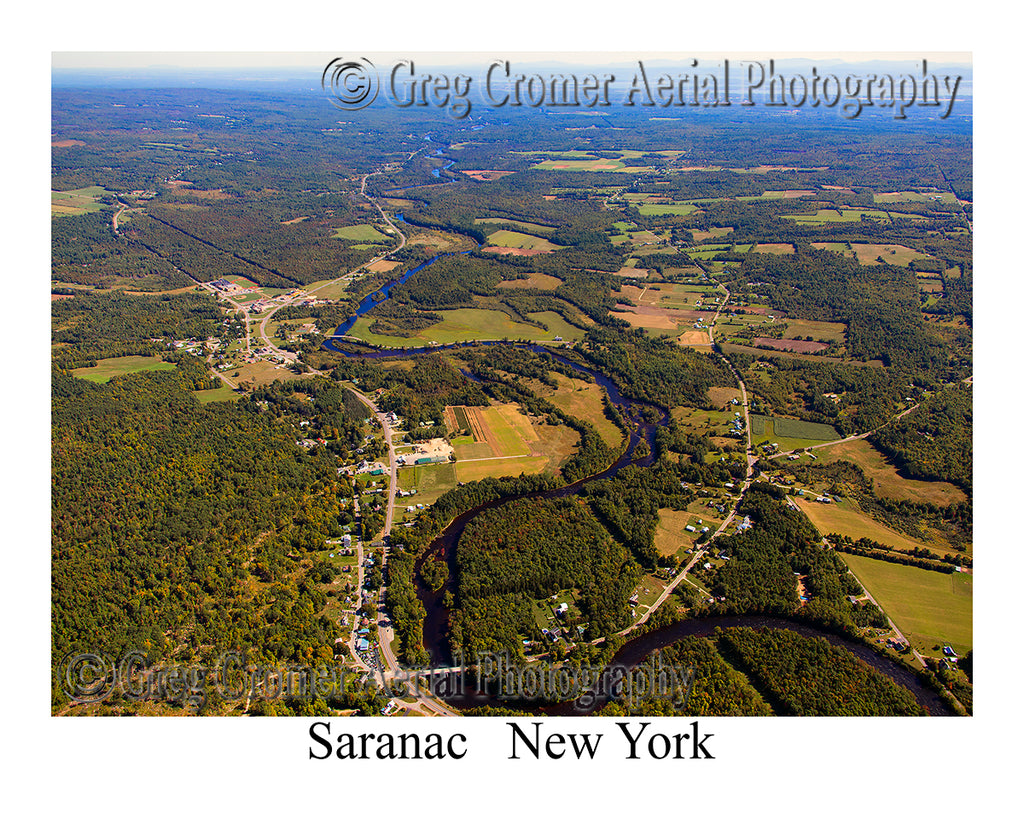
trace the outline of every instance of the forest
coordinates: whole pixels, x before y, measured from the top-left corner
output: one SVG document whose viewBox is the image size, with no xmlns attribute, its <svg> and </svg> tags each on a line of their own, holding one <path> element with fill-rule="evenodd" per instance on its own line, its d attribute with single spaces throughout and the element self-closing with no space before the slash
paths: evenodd
<svg viewBox="0 0 1024 819">
<path fill-rule="evenodd" d="M 450 648 L 468 655 L 487 650 L 540 653 L 572 664 L 608 661 L 633 621 L 628 600 L 650 574 L 668 583 L 703 545 L 708 552 L 637 634 L 686 616 L 771 613 L 858 640 L 889 622 L 877 605 L 850 600 L 864 592 L 838 554 L 845 551 L 945 572 L 972 565 L 972 194 L 970 118 L 946 123 L 838 122 L 817 112 L 782 118 L 770 111 L 739 119 L 722 110 L 669 122 L 626 108 L 580 123 L 539 111 L 489 110 L 464 123 L 428 109 L 397 112 L 377 105 L 344 119 L 318 95 L 288 83 L 250 93 L 228 89 L 53 89 L 51 191 L 101 190 L 83 213 L 51 216 L 53 711 L 68 711 L 55 666 L 69 651 L 143 652 L 157 661 L 207 662 L 228 648 L 255 662 L 329 663 L 341 658 L 339 598 L 358 591 L 320 552 L 344 533 L 375 540 L 385 521 L 383 503 L 339 469 L 361 459 L 387 459 L 387 449 L 356 389 L 403 420 L 396 434 L 403 446 L 445 429 L 445 407 L 517 404 L 533 426 L 567 426 L 565 453 L 542 474 L 506 472 L 474 482 L 451 470 L 425 507 L 395 517 L 384 566 L 369 569 L 367 593 L 387 592 L 362 608 L 375 636 L 385 615 L 395 629 L 394 651 L 404 665 L 427 662 L 424 601 L 437 594 L 448 614 Z M 667 647 L 662 659 L 699 670 L 687 703 L 614 701 L 605 714 L 918 714 L 914 698 L 842 649 L 783 630 L 730 630 Z M 841 438 L 864 433 L 905 479 L 952 482 L 968 497 L 945 505 L 882 497 L 856 464 L 763 460 L 756 441 L 749 490 L 743 433 L 722 433 L 723 407 L 744 386 L 756 414 L 830 425 Z M 463 308 L 484 308 L 532 328 L 569 325 L 549 354 L 520 343 L 466 344 L 409 356 L 347 340 L 336 351 L 322 345 L 360 301 L 427 260 L 367 313 L 371 333 L 411 339 Z M 776 467 L 782 475 L 856 499 L 859 510 L 911 537 L 941 529 L 952 548 L 903 550 L 818 530 L 761 476 Z M 211 349 L 262 348 L 262 338 L 196 285 L 239 275 L 277 294 L 324 282 L 315 303 L 274 304 L 268 350 L 232 392 L 206 366 Z M 379 713 L 387 698 L 358 685 L 326 701 L 256 701 L 252 714 Z M 712 496 L 736 515 L 722 535 L 690 541 L 664 523 Z M 116 376 L 103 385 L 86 382 L 71 371 L 122 356 L 158 356 L 175 369 Z M 807 355 L 755 348 L 754 338 L 804 337 L 799 322 L 833 322 L 826 348 Z M 691 296 L 726 292 L 731 343 L 703 333 L 712 313 Z M 558 646 L 539 627 L 554 594 L 574 601 Z M 934 662 L 927 674 L 969 706 L 973 694 L 961 676 Z M 457 518 L 485 504 L 443 560 L 436 541 Z M 496 231 L 520 233 L 520 246 L 499 244 Z M 868 261 L 862 246 L 900 247 Z M 637 308 L 635 327 L 621 319 L 620 304 Z M 201 713 L 224 713 L 225 703 L 207 702 Z M 281 348 L 298 354 L 295 363 L 275 360 Z M 625 464 L 604 474 L 635 443 Z M 118 702 L 103 713 L 131 713 Z"/>
</svg>

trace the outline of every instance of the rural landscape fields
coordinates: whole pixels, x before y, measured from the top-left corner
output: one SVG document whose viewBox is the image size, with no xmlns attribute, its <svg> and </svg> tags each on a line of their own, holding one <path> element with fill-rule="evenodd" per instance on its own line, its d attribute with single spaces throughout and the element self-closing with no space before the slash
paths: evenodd
<svg viewBox="0 0 1024 819">
<path fill-rule="evenodd" d="M 353 128 L 304 92 L 97 87 L 78 93 L 54 89 L 51 144 L 53 537 L 53 714 L 522 715 L 572 706 L 572 699 L 474 703 L 397 684 L 416 669 L 500 651 L 525 668 L 631 667 L 658 652 L 705 670 L 697 689 L 669 700 L 608 697 L 591 709 L 600 715 L 963 715 L 973 713 L 973 205 L 971 116 L 899 124 L 871 115 L 840 132 L 819 112 L 796 118 L 765 111 L 737 120 L 720 111 L 669 122 L 637 108 L 595 116 L 489 109 L 472 121 L 371 105 Z M 317 700 L 257 689 L 241 700 L 89 699 L 66 686 L 60 659 L 99 650 L 117 657 L 142 644 L 154 660 L 199 664 L 228 649 L 253 661 L 340 667 L 358 681 Z"/>
</svg>

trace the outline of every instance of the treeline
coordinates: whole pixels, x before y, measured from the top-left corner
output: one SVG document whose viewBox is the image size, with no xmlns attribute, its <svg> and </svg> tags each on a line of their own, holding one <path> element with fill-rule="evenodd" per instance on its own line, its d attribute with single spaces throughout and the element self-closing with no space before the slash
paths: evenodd
<svg viewBox="0 0 1024 819">
<path fill-rule="evenodd" d="M 537 498 L 516 500 L 484 512 L 469 522 L 457 546 L 457 608 L 452 629 L 453 639 L 470 657 L 482 648 L 477 643 L 477 620 L 470 616 L 469 602 L 506 594 L 521 594 L 524 599 L 545 597 L 567 587 L 580 589 L 580 604 L 589 639 L 627 625 L 626 600 L 643 573 L 626 549 L 614 540 L 584 505 L 572 498 L 547 500 Z M 485 607 L 490 620 L 509 617 L 500 606 Z M 504 641 L 505 650 L 521 652 L 521 639 Z M 540 637 L 536 624 L 525 637 Z"/>
<path fill-rule="evenodd" d="M 859 465 L 841 459 L 831 463 L 777 461 L 780 467 L 806 486 L 825 481 L 828 493 L 834 496 L 846 496 L 854 498 L 861 510 L 890 527 L 918 539 L 929 540 L 934 536 L 928 529 L 940 530 L 954 549 L 963 553 L 971 542 L 973 518 L 973 504 L 971 500 L 940 504 L 898 500 L 877 496 L 873 485 Z M 970 565 L 970 559 L 960 555 L 955 562 Z"/>
<path fill-rule="evenodd" d="M 171 289 L 187 286 L 193 282 L 164 259 L 150 252 L 140 245 L 113 233 L 110 210 L 64 216 L 51 220 L 51 276 L 54 280 L 100 287 L 108 287 L 127 282 L 131 287 L 143 290 Z"/>
<path fill-rule="evenodd" d="M 96 385 L 56 373 L 53 379 L 52 428 L 52 644 L 54 668 L 68 652 L 91 651 L 119 658 L 134 649 L 156 662 L 213 662 L 224 650 L 239 650 L 245 662 L 330 662 L 337 629 L 323 614 L 328 592 L 306 554 L 322 550 L 325 539 L 338 537 L 351 492 L 337 477 L 334 457 L 319 448 L 308 453 L 296 446 L 293 430 L 251 400 L 199 405 L 177 372 L 150 372 Z M 63 685 L 54 677 L 54 708 L 64 705 Z"/>
<path fill-rule="evenodd" d="M 375 401 L 379 409 L 394 412 L 405 419 L 407 429 L 413 429 L 423 422 L 430 422 L 444 430 L 444 406 L 486 406 L 489 402 L 480 385 L 467 378 L 442 354 L 416 356 L 412 369 L 389 368 L 375 362 L 326 353 L 309 361 L 316 366 L 331 368 L 333 380 L 352 380 L 364 393 L 383 389 L 387 391 Z"/>
<path fill-rule="evenodd" d="M 973 437 L 972 388 L 966 384 L 960 384 L 940 391 L 922 403 L 916 410 L 898 421 L 879 430 L 871 436 L 871 442 L 892 459 L 897 466 L 911 478 L 948 481 L 971 493 L 973 482 Z"/>
<path fill-rule="evenodd" d="M 863 266 L 844 256 L 798 243 L 795 254 L 785 256 L 751 253 L 745 256 L 739 271 L 746 280 L 767 282 L 762 295 L 778 311 L 814 320 L 847 323 L 846 346 L 851 356 L 864 361 L 876 359 L 910 373 L 925 372 L 943 378 L 949 358 L 941 339 L 928 331 L 921 316 L 918 285 L 913 271 L 884 264 Z"/>
<path fill-rule="evenodd" d="M 832 425 L 842 437 L 878 428 L 905 407 L 906 382 L 887 368 L 859 366 L 834 362 L 817 362 L 786 358 L 760 357 L 756 365 L 750 355 L 732 352 L 730 359 L 739 370 L 753 373 L 757 369 L 768 371 L 771 378 L 753 377 L 745 379 L 757 398 L 755 411 L 773 415 L 794 416 L 807 421 Z M 828 393 L 839 398 L 827 397 Z"/>
<path fill-rule="evenodd" d="M 805 638 L 787 629 L 766 629 L 734 628 L 723 631 L 718 638 L 718 646 L 728 660 L 746 674 L 753 684 L 765 697 L 777 714 L 799 716 L 921 716 L 926 714 L 909 691 L 857 658 L 847 650 L 832 645 L 822 637 Z"/>
<path fill-rule="evenodd" d="M 582 494 L 589 500 L 596 514 L 614 536 L 629 547 L 636 560 L 652 572 L 659 563 L 659 556 L 654 544 L 654 536 L 661 508 L 682 510 L 696 497 L 691 490 L 682 488 L 679 465 L 663 460 L 659 460 L 648 469 L 630 465 L 620 470 L 613 478 L 592 483 L 585 487 Z"/>
<path fill-rule="evenodd" d="M 608 375 L 625 396 L 666 408 L 682 405 L 708 408 L 707 389 L 713 386 L 730 386 L 735 383 L 732 374 L 718 359 L 680 346 L 669 340 L 650 337 L 638 331 L 618 332 L 603 328 L 595 328 L 588 333 L 585 345 L 578 345 L 574 351 L 591 367 Z"/>
<path fill-rule="evenodd" d="M 601 710 L 600 716 L 769 716 L 774 713 L 762 696 L 743 675 L 726 662 L 718 651 L 713 640 L 701 637 L 687 636 L 643 660 L 641 669 L 632 669 L 623 682 L 621 695 Z M 672 669 L 681 680 L 692 674 L 692 684 L 680 686 L 677 690 L 651 692 L 650 667 Z M 662 679 L 671 680 L 669 671 Z"/>
<path fill-rule="evenodd" d="M 951 574 L 956 571 L 956 566 L 963 565 L 970 566 L 972 561 L 959 555 L 954 556 L 940 555 L 925 548 L 919 547 L 909 550 L 899 550 L 865 537 L 860 538 L 855 541 L 850 537 L 830 532 L 827 536 L 830 543 L 837 552 L 844 552 L 880 560 L 887 562 Z"/>
<path fill-rule="evenodd" d="M 433 540 L 460 514 L 488 502 L 557 488 L 563 482 L 555 476 L 539 474 L 500 478 L 489 478 L 465 484 L 444 494 L 418 517 L 413 527 L 396 529 L 391 535 L 392 552 L 388 562 L 389 576 L 387 601 L 390 615 L 399 644 L 398 658 L 408 664 L 424 663 L 428 658 L 423 644 L 422 625 L 426 612 L 417 595 L 416 560 Z"/>
<path fill-rule="evenodd" d="M 803 514 L 784 505 L 776 496 L 780 491 L 754 483 L 739 506 L 738 513 L 750 517 L 753 525 L 745 531 L 722 537 L 715 541 L 715 551 L 731 558 L 718 568 L 696 571 L 716 600 L 712 610 L 722 613 L 764 613 L 791 616 L 797 613 L 825 628 L 852 636 L 858 632 L 852 617 L 853 606 L 845 596 L 860 593 L 860 587 L 836 554 L 820 546 L 818 533 Z M 800 607 L 797 592 L 797 575 L 802 575 L 811 599 Z"/>
<path fill-rule="evenodd" d="M 71 298 L 51 302 L 53 352 L 52 359 L 55 365 L 65 369 L 92 365 L 97 359 L 130 355 L 151 355 L 168 350 L 168 344 L 150 339 L 205 339 L 221 332 L 223 318 L 215 302 L 208 294 L 190 293 L 130 296 L 115 291 L 110 293 L 83 292 Z"/>
</svg>

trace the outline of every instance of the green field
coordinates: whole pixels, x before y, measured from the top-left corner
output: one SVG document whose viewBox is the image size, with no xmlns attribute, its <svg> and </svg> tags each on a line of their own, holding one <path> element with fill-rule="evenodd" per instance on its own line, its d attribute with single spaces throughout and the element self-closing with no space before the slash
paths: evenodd
<svg viewBox="0 0 1024 819">
<path fill-rule="evenodd" d="M 884 221 L 890 221 L 890 217 L 885 211 L 865 209 L 818 209 L 815 213 L 793 214 L 783 214 L 781 218 L 792 219 L 800 223 L 814 224 L 832 222 L 856 222 L 861 220 L 861 214 L 869 218 Z"/>
<path fill-rule="evenodd" d="M 840 554 L 842 558 L 910 641 L 922 653 L 941 656 L 941 651 L 935 651 L 935 645 L 951 645 L 962 657 L 973 645 L 973 576 L 961 573 L 948 574 L 895 564 L 850 554 Z"/>
<path fill-rule="evenodd" d="M 540 321 L 546 325 L 553 338 L 560 338 L 564 341 L 569 342 L 581 340 L 586 334 L 586 330 L 568 323 L 559 313 L 552 311 L 541 312 L 527 314 L 530 318 Z"/>
<path fill-rule="evenodd" d="M 457 486 L 455 463 L 442 463 L 405 467 L 398 469 L 398 488 L 407 491 L 415 489 L 416 495 L 395 499 L 396 509 L 420 503 L 428 506 L 446 492 Z"/>
<path fill-rule="evenodd" d="M 193 392 L 197 400 L 202 404 L 224 401 L 233 401 L 238 400 L 242 395 L 224 384 L 221 387 L 209 390 L 201 390 Z"/>
<path fill-rule="evenodd" d="M 582 336 L 582 330 L 572 330 L 564 321 L 558 324 L 545 313 L 542 319 L 548 326 L 548 330 L 514 321 L 505 312 L 476 308 L 463 308 L 454 310 L 437 311 L 443 316 L 442 322 L 420 330 L 414 337 L 383 336 L 372 333 L 369 328 L 373 320 L 372 314 L 361 316 L 348 334 L 372 344 L 388 347 L 416 347 L 431 342 L 442 344 L 478 340 L 522 339 L 540 342 L 552 342 L 557 335 L 565 339 Z"/>
<path fill-rule="evenodd" d="M 752 440 L 755 445 L 769 440 L 779 443 L 780 452 L 810 446 L 827 441 L 838 440 L 840 437 L 832 426 L 810 422 L 751 414 L 750 421 Z"/>
<path fill-rule="evenodd" d="M 559 373 L 550 373 L 559 385 L 557 391 L 551 391 L 549 387 L 543 386 L 538 387 L 538 394 L 545 398 L 558 408 L 571 415 L 592 424 L 610 447 L 617 448 L 622 442 L 624 433 L 605 415 L 603 402 L 604 390 L 595 383 L 588 383 L 569 378 Z"/>
<path fill-rule="evenodd" d="M 681 203 L 665 204 L 646 204 L 638 205 L 638 210 L 641 215 L 650 216 L 675 215 L 688 215 L 697 209 L 694 205 Z"/>
<path fill-rule="evenodd" d="M 692 258 L 704 261 L 708 261 L 714 258 L 721 253 L 728 252 L 732 246 L 731 244 L 705 244 L 693 249 L 689 249 L 685 252 Z"/>
<path fill-rule="evenodd" d="M 333 238 L 337 238 L 354 241 L 377 244 L 388 242 L 388 237 L 376 229 L 373 225 L 367 224 L 360 224 L 358 225 L 336 228 L 333 234 Z"/>
<path fill-rule="evenodd" d="M 78 368 L 72 371 L 73 375 L 96 383 L 106 383 L 114 377 L 136 372 L 175 369 L 175 364 L 163 361 L 157 356 L 128 356 L 98 360 L 95 367 Z"/>
<path fill-rule="evenodd" d="M 113 193 L 99 186 L 92 186 L 68 191 L 51 191 L 51 215 L 74 215 L 101 210 L 103 205 L 99 202 L 99 198 Z"/>
<path fill-rule="evenodd" d="M 560 246 L 554 244 L 543 238 L 524 233 L 500 229 L 488 236 L 487 246 L 547 251 L 557 250 Z"/>
<path fill-rule="evenodd" d="M 474 218 L 474 224 L 509 224 L 528 232 L 550 233 L 555 231 L 556 227 L 542 225 L 534 223 L 507 218 L 499 217 Z"/>
</svg>

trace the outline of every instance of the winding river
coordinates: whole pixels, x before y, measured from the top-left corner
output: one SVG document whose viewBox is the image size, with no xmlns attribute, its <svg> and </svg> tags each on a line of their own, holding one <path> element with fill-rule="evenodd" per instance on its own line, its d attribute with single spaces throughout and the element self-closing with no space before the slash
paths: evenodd
<svg viewBox="0 0 1024 819">
<path fill-rule="evenodd" d="M 423 641 L 435 667 L 451 666 L 453 661 L 448 632 L 449 612 L 443 604 L 445 593 L 453 590 L 456 574 L 455 555 L 458 542 L 468 523 L 482 512 L 522 498 L 558 498 L 578 493 L 587 483 L 612 477 L 628 464 L 647 467 L 654 461 L 654 437 L 657 427 L 667 425 L 670 416 L 664 409 L 625 397 L 607 376 L 563 357 L 547 347 L 531 343 L 515 343 L 519 347 L 546 354 L 595 380 L 605 391 L 610 401 L 629 422 L 630 431 L 627 443 L 615 462 L 599 473 L 553 489 L 493 500 L 468 510 L 454 519 L 416 560 L 417 593 L 426 610 L 423 626 Z M 731 615 L 685 620 L 631 639 L 622 646 L 611 661 L 613 665 L 633 667 L 653 653 L 687 636 L 709 636 L 718 628 L 745 626 L 755 628 L 786 628 L 808 637 L 821 637 L 852 652 L 862 660 L 908 689 L 927 712 L 934 715 L 947 715 L 951 713 L 935 692 L 921 685 L 912 671 L 865 645 L 822 630 L 804 622 L 758 615 Z M 328 339 L 323 348 L 351 357 L 371 359 L 406 357 L 465 347 L 514 343 L 502 341 L 462 343 L 398 349 L 376 349 L 346 341 L 344 349 Z M 393 287 L 449 254 L 439 254 L 407 272 L 365 298 L 352 316 L 336 329 L 335 336 L 347 335 L 358 318 L 389 297 Z M 448 581 L 436 592 L 420 580 L 420 570 L 427 560 L 444 560 L 448 565 Z M 586 708 L 572 702 L 558 704 L 540 710 L 553 715 L 582 715 L 600 708 L 608 698 L 600 696 Z M 495 705 L 503 704 L 486 697 L 482 700 L 461 695 L 444 698 L 453 705 L 467 707 L 484 703 Z M 641 440 L 646 440 L 649 450 L 648 456 L 634 460 L 634 451 Z"/>
</svg>

